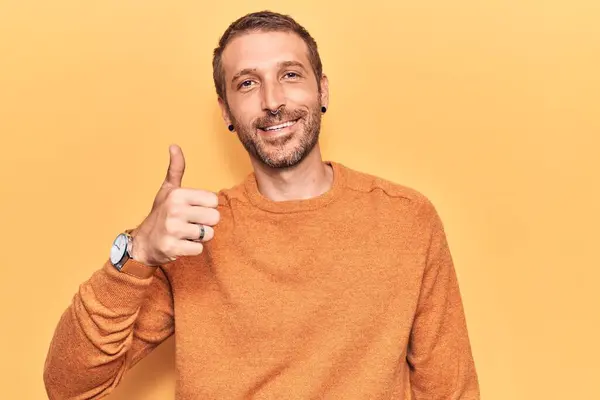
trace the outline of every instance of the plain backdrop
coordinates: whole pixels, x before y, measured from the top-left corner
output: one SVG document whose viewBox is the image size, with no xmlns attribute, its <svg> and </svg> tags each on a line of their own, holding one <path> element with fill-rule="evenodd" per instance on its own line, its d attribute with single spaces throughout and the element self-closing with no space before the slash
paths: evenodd
<svg viewBox="0 0 600 400">
<path fill-rule="evenodd" d="M 600 5 L 597 0 L 460 0 L 337 2 L 308 0 L 297 2 L 233 0 L 228 2 L 107 0 L 102 2 L 4 0 L 0 1 L 0 251 L 0 385 L 3 399 L 46 399 L 42 378 L 43 364 L 55 325 L 81 283 L 106 261 L 114 235 L 142 221 L 166 172 L 169 143 L 180 144 L 189 163 L 183 185 L 216 191 L 239 182 L 251 170 L 245 151 L 221 120 L 212 80 L 211 53 L 227 24 L 248 12 L 267 9 L 291 14 L 316 37 L 330 82 L 331 104 L 323 122 L 322 143 L 325 158 L 415 188 L 433 200 L 445 224 L 460 283 L 483 397 L 487 400 L 600 399 L 599 245 Z M 166 400 L 175 398 L 174 344 L 171 338 L 130 372 L 110 400 Z"/>
</svg>

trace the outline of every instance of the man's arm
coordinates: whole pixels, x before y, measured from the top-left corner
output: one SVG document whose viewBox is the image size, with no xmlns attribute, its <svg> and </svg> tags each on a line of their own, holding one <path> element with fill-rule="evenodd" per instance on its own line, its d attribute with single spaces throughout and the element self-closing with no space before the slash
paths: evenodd
<svg viewBox="0 0 600 400">
<path fill-rule="evenodd" d="M 154 275 L 148 278 L 139 278 L 118 271 L 108 262 L 80 286 L 71 303 L 61 317 L 49 348 L 44 368 L 44 382 L 49 399 L 98 399 L 109 393 L 118 385 L 126 371 L 172 334 L 173 330 L 173 301 L 169 283 L 162 269 L 156 268 Z"/>
<path fill-rule="evenodd" d="M 181 147 L 174 145 L 169 147 L 170 159 L 166 176 L 153 202 L 151 211 L 141 224 L 131 232 L 132 241 L 131 258 L 123 266 L 122 272 L 117 271 L 108 260 L 90 279 L 81 285 L 72 302 L 60 319 L 48 352 L 44 372 L 44 380 L 49 399 L 97 399 L 109 393 L 116 387 L 127 370 L 173 333 L 174 329 L 172 289 L 161 265 L 179 262 L 177 257 L 194 256 L 202 253 L 204 242 L 211 240 L 220 217 L 218 210 L 219 200 L 216 194 L 208 191 L 181 187 L 185 166 L 185 161 Z"/>
<path fill-rule="evenodd" d="M 428 203 L 426 207 L 429 218 L 429 250 L 422 282 L 421 290 L 411 335 L 407 358 L 410 368 L 410 376 L 413 400 L 480 400 L 480 394 L 477 375 L 471 349 L 463 306 L 456 274 L 441 220 L 432 205 Z"/>
</svg>

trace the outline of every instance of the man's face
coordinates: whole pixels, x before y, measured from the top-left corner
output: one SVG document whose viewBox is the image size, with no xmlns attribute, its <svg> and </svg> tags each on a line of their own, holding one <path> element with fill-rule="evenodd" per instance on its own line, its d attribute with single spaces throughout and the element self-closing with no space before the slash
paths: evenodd
<svg viewBox="0 0 600 400">
<path fill-rule="evenodd" d="M 308 48 L 302 39 L 293 33 L 273 32 L 258 32 L 245 34 L 232 40 L 225 49 L 222 58 L 226 88 L 227 104 L 221 103 L 224 118 L 232 123 L 240 140 L 252 157 L 272 168 L 284 168 L 296 165 L 312 150 L 317 143 L 320 130 L 321 118 L 320 109 L 327 101 L 327 78 L 321 80 L 321 94 L 308 57 Z"/>
</svg>

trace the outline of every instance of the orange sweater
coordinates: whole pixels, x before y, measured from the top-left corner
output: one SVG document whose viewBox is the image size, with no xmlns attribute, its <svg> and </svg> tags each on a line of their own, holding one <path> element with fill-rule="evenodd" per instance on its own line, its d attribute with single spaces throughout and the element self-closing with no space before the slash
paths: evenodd
<svg viewBox="0 0 600 400">
<path fill-rule="evenodd" d="M 340 400 L 417 399 L 422 400 L 479 399 L 480 395 L 457 279 L 441 222 L 432 204 L 421 194 L 409 188 L 330 162 L 334 169 L 334 186 L 326 193 L 310 200 L 273 202 L 260 195 L 253 173 L 238 186 L 219 192 L 221 220 L 201 256 L 183 258 L 158 268 L 152 278 L 141 279 L 117 272 L 108 261 L 81 286 L 58 324 L 46 361 L 44 379 L 50 399 L 98 399 L 111 392 L 127 370 L 172 334 L 176 335 L 177 399 L 331 399 Z"/>
</svg>

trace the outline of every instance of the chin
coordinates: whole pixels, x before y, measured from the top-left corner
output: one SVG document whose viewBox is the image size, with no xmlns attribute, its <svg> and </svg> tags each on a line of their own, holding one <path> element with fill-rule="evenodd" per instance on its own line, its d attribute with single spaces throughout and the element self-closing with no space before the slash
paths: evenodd
<svg viewBox="0 0 600 400">
<path fill-rule="evenodd" d="M 289 146 L 284 147 L 284 149 L 269 151 L 263 151 L 258 153 L 258 159 L 265 165 L 271 168 L 278 169 L 292 168 L 299 164 L 311 153 L 315 146 L 304 146 L 300 143 L 289 143 Z"/>
<path fill-rule="evenodd" d="M 273 156 L 259 157 L 260 161 L 265 165 L 271 168 L 276 169 L 281 169 L 292 168 L 298 164 L 302 161 L 303 157 L 299 157 L 291 155 L 284 156 Z"/>
<path fill-rule="evenodd" d="M 271 168 L 279 169 L 286 168 L 290 168 L 300 163 L 305 156 L 301 148 L 288 149 L 283 149 L 270 151 L 268 150 L 258 152 L 257 157 L 263 164 Z"/>
</svg>

